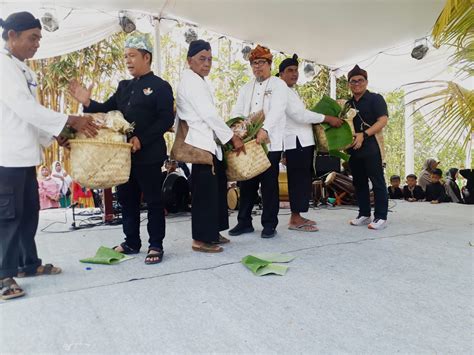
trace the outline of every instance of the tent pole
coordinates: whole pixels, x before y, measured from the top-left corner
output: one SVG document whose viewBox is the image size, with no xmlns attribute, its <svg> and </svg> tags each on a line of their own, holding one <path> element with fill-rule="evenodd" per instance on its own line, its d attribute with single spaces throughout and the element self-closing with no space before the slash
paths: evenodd
<svg viewBox="0 0 474 355">
<path fill-rule="evenodd" d="M 156 75 L 161 77 L 162 73 L 162 69 L 161 48 L 160 27 L 160 22 L 158 18 L 154 16 L 153 20 L 154 32 L 154 41 L 153 60 L 153 64 L 154 70 Z"/>
<path fill-rule="evenodd" d="M 473 145 L 474 137 L 474 133 L 470 133 L 471 136 L 466 148 L 465 167 L 467 169 L 472 169 L 471 163 L 472 157 L 471 157 Z"/>
<path fill-rule="evenodd" d="M 337 87 L 335 71 L 331 70 L 330 69 L 329 75 L 330 73 L 330 97 L 334 99 L 336 99 L 336 85 Z"/>
<path fill-rule="evenodd" d="M 414 161 L 414 137 L 413 120 L 414 104 L 407 105 L 407 99 L 405 95 L 404 102 L 405 100 L 404 111 L 404 117 L 405 139 L 405 176 L 409 174 L 415 174 Z"/>
</svg>

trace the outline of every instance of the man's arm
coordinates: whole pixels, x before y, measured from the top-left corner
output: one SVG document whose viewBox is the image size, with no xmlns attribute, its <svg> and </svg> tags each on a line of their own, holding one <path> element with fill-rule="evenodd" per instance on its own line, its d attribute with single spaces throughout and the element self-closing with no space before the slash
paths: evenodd
<svg viewBox="0 0 474 355">
<path fill-rule="evenodd" d="M 83 105 L 83 111 L 86 113 L 91 113 L 102 112 L 106 113 L 110 111 L 117 110 L 117 93 L 120 89 L 122 81 L 120 82 L 116 92 L 106 101 L 104 103 L 100 103 L 96 101 L 90 99 L 93 86 L 92 84 L 87 88 L 83 87 L 77 80 L 72 80 L 69 84 L 69 92 L 71 96 Z"/>
<path fill-rule="evenodd" d="M 222 144 L 226 143 L 232 138 L 233 134 L 232 130 L 228 127 L 224 121 L 219 115 L 213 103 L 209 100 L 209 96 L 205 92 L 206 88 L 201 85 L 199 85 L 195 82 L 190 81 L 189 86 L 185 88 L 187 94 L 186 98 L 192 107 L 194 111 L 198 113 L 199 117 L 204 120 L 213 131 Z"/>
<path fill-rule="evenodd" d="M 51 137 L 59 135 L 66 124 L 68 124 L 78 131 L 82 132 L 91 137 L 95 135 L 97 131 L 97 127 L 92 121 L 92 117 L 82 117 L 63 114 L 47 108 L 41 105 L 31 94 L 22 81 L 19 81 L 16 67 L 11 67 L 8 62 L 0 61 L 0 72 L 2 80 L 0 87 L 0 102 L 10 109 L 24 121 L 40 129 L 43 133 L 41 139 L 45 144 L 45 136 L 50 135 Z"/>
</svg>

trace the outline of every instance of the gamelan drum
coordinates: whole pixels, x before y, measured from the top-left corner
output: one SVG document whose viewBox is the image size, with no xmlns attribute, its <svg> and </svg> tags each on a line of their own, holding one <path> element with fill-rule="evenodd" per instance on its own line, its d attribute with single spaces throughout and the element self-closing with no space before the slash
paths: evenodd
<svg viewBox="0 0 474 355">
<path fill-rule="evenodd" d="M 240 192 L 239 187 L 229 187 L 227 191 L 227 198 L 228 208 L 231 210 L 238 210 L 239 208 L 240 196 Z"/>
<path fill-rule="evenodd" d="M 279 201 L 289 201 L 288 182 L 287 172 L 280 171 L 279 174 L 278 180 L 279 186 Z"/>
<path fill-rule="evenodd" d="M 327 189 L 331 190 L 339 196 L 341 196 L 341 202 L 344 204 L 353 204 L 356 202 L 355 191 L 351 178 L 340 173 L 335 172 L 331 172 L 326 178 L 325 185 Z"/>
<path fill-rule="evenodd" d="M 323 195 L 323 182 L 320 180 L 316 180 L 312 182 L 312 198 L 315 204 L 319 203 L 324 196 Z"/>
<path fill-rule="evenodd" d="M 186 210 L 189 202 L 190 196 L 189 188 L 188 183 L 186 178 L 176 172 L 172 172 L 166 176 L 162 186 L 162 194 L 164 205 L 167 211 L 171 213 L 175 213 Z"/>
</svg>

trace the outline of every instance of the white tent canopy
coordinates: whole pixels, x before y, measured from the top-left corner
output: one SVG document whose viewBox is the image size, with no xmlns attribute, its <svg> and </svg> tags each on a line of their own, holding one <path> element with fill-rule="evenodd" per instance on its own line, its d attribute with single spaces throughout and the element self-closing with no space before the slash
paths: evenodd
<svg viewBox="0 0 474 355">
<path fill-rule="evenodd" d="M 120 30 L 118 23 L 119 10 L 130 10 L 160 18 L 171 18 L 195 24 L 212 31 L 253 44 L 258 43 L 288 54 L 297 53 L 301 58 L 329 66 L 335 70 L 336 75 L 343 75 L 357 63 L 369 70 L 371 87 L 381 91 L 393 90 L 404 83 L 435 78 L 446 69 L 448 52 L 444 49 L 431 48 L 424 60 L 416 61 L 409 56 L 416 39 L 427 37 L 443 5 L 445 0 L 287 0 L 200 0 L 105 0 L 101 1 L 77 0 L 32 1 L 26 0 L 0 0 L 0 15 L 5 16 L 14 11 L 27 10 L 38 16 L 52 9 L 60 20 L 60 30 L 53 33 L 44 33 L 44 39 L 37 58 L 62 54 L 88 46 Z"/>
</svg>

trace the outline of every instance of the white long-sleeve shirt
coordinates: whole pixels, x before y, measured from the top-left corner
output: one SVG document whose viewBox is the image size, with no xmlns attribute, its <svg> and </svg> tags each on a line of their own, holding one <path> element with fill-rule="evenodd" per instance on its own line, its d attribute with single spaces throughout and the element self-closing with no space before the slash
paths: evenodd
<svg viewBox="0 0 474 355">
<path fill-rule="evenodd" d="M 297 92 L 294 88 L 288 88 L 289 92 L 288 98 L 288 102 L 286 110 L 286 124 L 284 146 L 285 150 L 296 149 L 297 146 L 296 141 L 298 139 L 302 147 L 310 146 L 315 144 L 312 126 L 314 124 L 322 123 L 324 120 L 324 115 L 307 110 L 303 102 Z"/>
<path fill-rule="evenodd" d="M 220 117 L 214 104 L 213 95 L 207 82 L 201 77 L 190 69 L 185 69 L 182 74 L 180 82 L 178 86 L 176 103 L 177 109 L 177 117 L 186 121 L 189 127 L 188 133 L 185 139 L 186 143 L 205 150 L 215 155 L 220 161 L 222 158 L 222 150 L 216 143 L 215 138 L 217 137 L 222 144 L 226 143 L 231 140 L 233 133 L 231 129 L 226 125 L 224 120 Z"/>
<path fill-rule="evenodd" d="M 66 123 L 68 116 L 46 108 L 39 103 L 36 98 L 36 76 L 27 65 L 8 53 L 5 49 L 0 49 L 0 167 L 27 167 L 39 165 L 42 158 L 41 145 L 48 146 L 52 141 L 53 136 L 59 135 Z"/>
<path fill-rule="evenodd" d="M 288 96 L 288 88 L 285 82 L 276 77 L 271 77 L 262 82 L 258 82 L 254 79 L 247 83 L 240 89 L 238 98 L 231 115 L 233 117 L 247 117 L 249 114 L 257 112 L 263 109 L 265 115 L 265 119 L 263 127 L 268 133 L 270 141 L 269 151 L 283 151 L 283 142 L 286 117 L 285 112 L 287 106 Z"/>
</svg>

